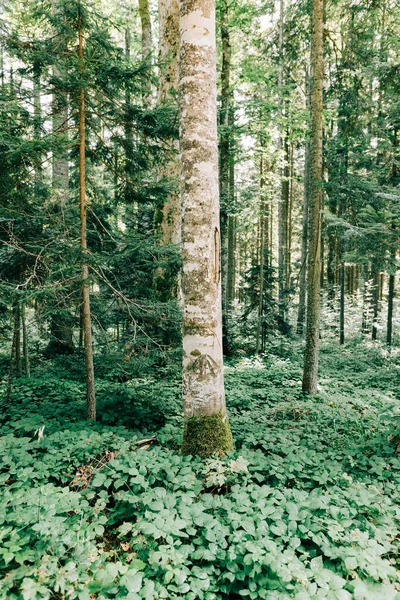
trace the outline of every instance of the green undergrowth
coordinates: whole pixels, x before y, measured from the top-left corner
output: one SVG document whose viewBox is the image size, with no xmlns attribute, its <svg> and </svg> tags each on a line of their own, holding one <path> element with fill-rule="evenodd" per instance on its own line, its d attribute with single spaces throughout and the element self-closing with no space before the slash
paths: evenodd
<svg viewBox="0 0 400 600">
<path fill-rule="evenodd" d="M 57 380 L 55 372 L 16 382 L 10 404 L 0 401 L 0 598 L 5 600 L 68 599 L 154 599 L 221 600 L 257 599 L 400 600 L 400 462 L 396 452 L 400 410 L 399 359 L 378 345 L 351 345 L 341 349 L 331 344 L 322 348 L 320 390 L 315 398 L 304 397 L 300 392 L 302 347 L 275 351 L 260 359 L 243 359 L 226 367 L 227 399 L 236 452 L 206 460 L 180 455 L 182 421 L 178 381 L 149 377 L 120 384 L 102 379 L 99 383 L 100 422 L 92 425 L 84 421 L 84 388 L 78 378 Z M 155 435 L 157 440 L 137 445 L 138 441 Z"/>
</svg>

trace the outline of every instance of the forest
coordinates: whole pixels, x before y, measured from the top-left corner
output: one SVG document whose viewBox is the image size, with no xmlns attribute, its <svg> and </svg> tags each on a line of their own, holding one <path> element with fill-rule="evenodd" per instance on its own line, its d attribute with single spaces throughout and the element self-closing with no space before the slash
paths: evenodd
<svg viewBox="0 0 400 600">
<path fill-rule="evenodd" d="M 400 4 L 394 0 L 2 0 L 0 7 L 0 600 L 260 600 L 400 600 L 400 317 L 398 261 L 400 243 Z"/>
</svg>

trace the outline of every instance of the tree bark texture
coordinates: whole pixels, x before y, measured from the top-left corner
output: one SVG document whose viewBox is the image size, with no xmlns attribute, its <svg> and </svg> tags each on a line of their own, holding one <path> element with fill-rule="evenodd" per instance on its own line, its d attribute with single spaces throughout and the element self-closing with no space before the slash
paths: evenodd
<svg viewBox="0 0 400 600">
<path fill-rule="evenodd" d="M 389 346 L 393 345 L 392 344 L 393 320 L 393 309 L 395 286 L 395 276 L 392 272 L 389 276 L 388 302 L 387 326 L 387 332 L 386 341 Z"/>
<path fill-rule="evenodd" d="M 310 158 L 311 162 L 310 179 L 309 234 L 308 263 L 307 291 L 306 344 L 304 360 L 303 383 L 303 393 L 315 394 L 317 390 L 318 376 L 319 342 L 320 314 L 320 258 L 322 179 L 322 135 L 323 81 L 323 0 L 313 0 L 312 9 L 311 68 L 312 66 L 311 82 Z"/>
<path fill-rule="evenodd" d="M 151 69 L 152 39 L 152 32 L 150 11 L 149 4 L 149 0 L 139 0 L 139 13 L 141 24 L 141 35 L 142 59 Z M 142 89 L 143 103 L 145 107 L 150 107 L 151 101 L 151 83 L 149 78 L 146 74 L 143 81 Z"/>
<path fill-rule="evenodd" d="M 29 356 L 28 335 L 28 331 L 26 321 L 25 312 L 25 308 L 24 304 L 21 304 L 21 321 L 22 327 L 23 351 L 25 371 L 26 377 L 30 379 L 30 360 Z"/>
<path fill-rule="evenodd" d="M 179 84 L 179 0 L 159 0 L 159 57 L 162 67 L 160 73 L 158 97 L 159 104 L 176 104 Z M 180 167 L 178 156 L 179 144 L 177 141 L 173 146 L 177 155 L 167 162 L 159 175 L 167 177 L 174 183 L 175 187 L 170 191 L 167 199 L 164 203 L 159 220 L 159 231 L 161 235 L 163 244 L 181 244 L 181 211 L 179 185 Z"/>
<path fill-rule="evenodd" d="M 85 92 L 83 86 L 80 91 L 79 104 L 79 191 L 80 213 L 80 239 L 82 254 L 82 304 L 83 326 L 83 337 L 85 358 L 87 399 L 87 418 L 90 420 L 96 420 L 96 405 L 94 371 L 92 338 L 89 281 L 89 268 L 87 262 L 88 249 L 87 244 L 87 210 L 86 187 L 86 165 L 85 142 Z M 80 22 L 79 33 L 79 70 L 82 77 L 84 70 L 83 57 L 83 37 L 82 28 Z"/>
<path fill-rule="evenodd" d="M 221 88 L 219 156 L 220 175 L 219 179 L 221 208 L 221 271 L 223 326 L 223 345 L 225 354 L 229 354 L 230 350 L 229 329 L 229 321 L 231 306 L 231 302 L 229 282 L 230 274 L 230 266 L 229 262 L 232 254 L 232 249 L 231 245 L 232 239 L 229 234 L 230 221 L 232 220 L 230 213 L 232 209 L 231 180 L 231 145 L 230 141 L 231 109 L 231 91 L 230 87 L 231 67 L 231 57 L 232 53 L 229 26 L 229 12 L 227 0 L 223 0 L 221 4 L 221 22 L 220 26 L 222 47 Z"/>
<path fill-rule="evenodd" d="M 180 11 L 180 88 L 181 110 L 180 120 L 181 132 L 181 188 L 183 212 L 182 246 L 183 258 L 182 290 L 183 306 L 183 401 L 185 424 L 182 450 L 183 454 L 196 454 L 207 456 L 217 452 L 224 452 L 232 449 L 233 443 L 226 411 L 223 370 L 221 285 L 220 268 L 220 245 L 216 77 L 215 0 L 181 0 Z"/>
<path fill-rule="evenodd" d="M 304 191 L 302 229 L 302 235 L 301 258 L 299 284 L 299 302 L 297 322 L 297 335 L 303 335 L 304 329 L 304 323 L 306 312 L 306 293 L 307 271 L 308 236 L 308 217 L 310 173 L 310 141 L 306 139 L 305 152 L 304 177 Z"/>
</svg>

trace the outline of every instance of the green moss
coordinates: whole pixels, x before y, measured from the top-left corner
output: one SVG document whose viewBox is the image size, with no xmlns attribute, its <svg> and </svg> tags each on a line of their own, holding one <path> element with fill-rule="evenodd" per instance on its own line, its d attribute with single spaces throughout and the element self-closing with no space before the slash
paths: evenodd
<svg viewBox="0 0 400 600">
<path fill-rule="evenodd" d="M 220 413 L 210 415 L 206 415 L 195 417 L 191 417 L 185 421 L 183 440 L 181 451 L 182 455 L 198 455 L 203 458 L 208 457 L 216 453 L 223 454 L 233 450 L 233 440 L 228 418 Z"/>
</svg>

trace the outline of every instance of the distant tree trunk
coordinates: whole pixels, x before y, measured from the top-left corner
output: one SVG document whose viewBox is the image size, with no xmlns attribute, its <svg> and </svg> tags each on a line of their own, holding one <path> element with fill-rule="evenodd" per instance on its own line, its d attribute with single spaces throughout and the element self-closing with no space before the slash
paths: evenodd
<svg viewBox="0 0 400 600">
<path fill-rule="evenodd" d="M 28 332 L 26 323 L 25 312 L 25 308 L 24 304 L 21 304 L 21 315 L 22 329 L 23 347 L 23 351 L 25 370 L 26 377 L 30 379 L 30 362 L 29 355 L 28 336 Z"/>
<path fill-rule="evenodd" d="M 265 259 L 265 250 L 268 245 L 268 223 L 266 217 L 265 183 L 264 163 L 263 156 L 261 156 L 260 163 L 260 193 L 261 197 L 259 218 L 260 228 L 260 241 L 259 264 L 259 292 L 258 315 L 256 333 L 256 354 L 260 353 L 260 348 L 262 348 L 263 315 L 264 311 L 264 281 Z"/>
<path fill-rule="evenodd" d="M 162 65 L 160 72 L 158 96 L 158 103 L 161 105 L 165 104 L 176 105 L 179 82 L 179 0 L 159 0 L 159 58 Z M 181 244 L 181 209 L 179 183 L 180 179 L 179 142 L 175 141 L 172 145 L 177 154 L 166 162 L 160 170 L 160 176 L 169 178 L 174 185 L 162 207 L 156 213 L 156 225 L 161 238 L 161 243 L 165 245 L 170 244 Z M 177 278 L 171 281 L 163 270 L 159 270 L 156 274 L 155 281 L 157 289 L 162 291 L 165 299 L 179 296 L 179 284 Z"/>
<path fill-rule="evenodd" d="M 69 196 L 69 167 L 68 152 L 64 149 L 68 144 L 68 94 L 59 86 L 55 85 L 56 90 L 52 98 L 52 132 L 54 147 L 52 154 L 52 192 L 56 199 L 56 209 L 65 209 Z M 71 315 L 52 306 L 51 308 L 50 329 L 51 338 L 45 352 L 49 355 L 71 353 L 75 350 L 73 339 L 73 320 Z M 53 74 L 55 79 L 61 79 L 63 74 L 56 62 L 53 67 Z M 59 0 L 53 0 L 53 12 L 57 14 Z M 53 218 L 58 219 L 58 211 Z"/>
<path fill-rule="evenodd" d="M 13 334 L 11 351 L 10 360 L 10 364 L 7 385 L 7 392 L 6 396 L 7 400 L 7 404 L 10 401 L 12 389 L 13 378 L 14 366 L 14 362 L 16 353 L 17 343 L 17 334 L 19 327 L 19 311 L 17 311 L 15 306 L 13 310 L 14 323 L 13 326 Z"/>
<path fill-rule="evenodd" d="M 236 262 L 236 233 L 237 217 L 232 214 L 228 216 L 228 263 L 227 286 L 227 304 L 231 310 L 232 303 L 235 299 Z M 230 162 L 229 177 L 229 194 L 231 205 L 231 211 L 234 207 L 235 199 L 235 158 L 231 134 L 230 132 L 229 149 L 229 158 Z M 229 109 L 229 127 L 231 132 L 234 122 L 234 110 L 231 94 Z"/>
<path fill-rule="evenodd" d="M 340 283 L 340 299 L 339 322 L 339 340 L 341 345 L 345 344 L 344 343 L 345 337 L 345 266 L 343 260 L 341 261 L 339 273 Z"/>
<path fill-rule="evenodd" d="M 289 196 L 288 213 L 287 236 L 288 239 L 287 244 L 287 273 L 286 288 L 289 289 L 292 283 L 292 268 L 291 264 L 292 260 L 292 248 L 293 226 L 293 215 L 294 193 L 294 150 L 293 143 L 291 143 L 289 157 L 290 155 L 289 180 Z"/>
<path fill-rule="evenodd" d="M 319 344 L 320 312 L 320 250 L 321 228 L 322 170 L 322 124 L 323 90 L 323 0 L 312 0 L 312 20 L 311 63 L 312 68 L 311 83 L 311 111 L 310 134 L 310 158 L 311 166 L 310 179 L 309 238 L 308 261 L 306 343 L 302 390 L 306 393 L 313 394 L 317 392 L 318 374 Z"/>
<path fill-rule="evenodd" d="M 390 273 L 389 278 L 388 301 L 387 327 L 387 335 L 386 340 L 388 345 L 391 346 L 392 344 L 393 319 L 393 306 L 395 287 L 395 273 Z"/>
<path fill-rule="evenodd" d="M 285 330 L 287 296 L 288 268 L 288 225 L 289 203 L 289 182 L 290 176 L 288 132 L 282 142 L 284 153 L 284 165 L 282 170 L 281 191 L 281 196 L 278 208 L 278 242 L 279 246 L 278 253 L 278 278 L 279 282 L 278 291 L 278 299 L 281 331 Z"/>
<path fill-rule="evenodd" d="M 308 236 L 308 213 L 310 186 L 310 143 L 307 139 L 305 147 L 304 181 L 304 197 L 303 210 L 302 233 L 301 260 L 300 268 L 299 287 L 299 302 L 297 322 L 297 335 L 303 335 L 304 329 L 304 323 L 306 311 L 306 292 L 307 270 L 307 258 Z"/>
<path fill-rule="evenodd" d="M 39 141 L 41 137 L 41 116 L 40 85 L 40 71 L 34 68 L 33 85 L 33 95 L 34 117 L 34 136 L 35 140 Z M 35 162 L 35 169 L 34 180 L 35 194 L 38 195 L 39 193 L 42 174 L 41 159 L 38 153 L 38 158 Z"/>
<path fill-rule="evenodd" d="M 372 294 L 373 306 L 373 313 L 372 334 L 372 339 L 375 340 L 377 339 L 377 322 L 379 310 L 379 269 L 375 268 L 373 274 L 373 290 Z"/>
<path fill-rule="evenodd" d="M 364 266 L 362 267 L 363 285 L 363 296 L 362 317 L 361 330 L 362 334 L 369 334 L 368 323 L 368 303 L 367 299 L 368 283 L 368 275 Z"/>
<path fill-rule="evenodd" d="M 307 275 L 308 230 L 308 212 L 309 206 L 310 184 L 310 140 L 307 138 L 305 142 L 305 149 L 303 193 L 302 237 L 299 284 L 299 301 L 297 321 L 297 335 L 303 335 L 304 331 L 304 323 L 306 311 L 306 297 Z M 306 70 L 306 81 L 307 99 L 306 103 L 309 111 L 311 100 L 310 95 L 311 91 L 309 74 Z"/>
<path fill-rule="evenodd" d="M 286 128 L 281 124 L 282 129 L 279 136 L 279 147 L 283 155 L 282 159 L 283 163 L 280 169 L 281 189 L 280 199 L 278 205 L 278 293 L 279 327 L 282 332 L 285 328 L 285 319 L 286 297 L 288 237 L 288 216 L 289 194 L 289 147 L 287 126 Z M 282 121 L 286 114 L 287 107 L 283 96 L 284 74 L 284 47 L 283 43 L 284 33 L 284 22 L 285 0 L 280 0 L 279 7 L 279 58 L 278 81 L 278 90 L 281 107 L 281 117 Z"/>
<path fill-rule="evenodd" d="M 229 328 L 230 304 L 228 296 L 229 250 L 229 214 L 231 207 L 230 165 L 231 161 L 230 152 L 230 94 L 231 48 L 229 26 L 228 0 L 222 0 L 221 7 L 221 30 L 222 52 L 221 83 L 220 137 L 219 142 L 219 167 L 220 199 L 221 207 L 220 212 L 221 234 L 221 268 L 223 344 L 224 354 L 229 355 L 230 351 Z"/>
<path fill-rule="evenodd" d="M 92 338 L 89 283 L 89 268 L 87 262 L 88 247 L 87 246 L 87 210 L 86 187 L 85 123 L 85 91 L 83 86 L 80 91 L 79 104 L 79 190 L 80 212 L 80 239 L 83 263 L 82 266 L 82 304 L 83 326 L 83 336 L 85 357 L 86 375 L 87 403 L 87 418 L 91 420 L 96 420 L 96 405 L 94 371 Z M 80 18 L 79 27 L 79 71 L 82 78 L 84 73 L 83 52 L 83 40 L 82 23 Z"/>
<path fill-rule="evenodd" d="M 183 303 L 183 400 L 185 424 L 183 438 L 182 453 L 209 456 L 216 452 L 225 452 L 234 448 L 226 410 L 223 371 L 221 286 L 220 273 L 220 249 L 216 83 L 215 0 L 180 0 L 180 81 L 181 113 L 180 117 L 181 171 L 181 180 L 183 215 L 182 239 L 183 243 L 183 268 L 182 281 Z"/>
<path fill-rule="evenodd" d="M 139 13 L 141 24 L 141 34 L 142 60 L 147 64 L 150 69 L 151 66 L 152 44 L 152 32 L 150 11 L 149 4 L 149 0 L 139 0 Z M 146 75 L 143 81 L 142 90 L 143 102 L 145 107 L 150 107 L 151 101 L 151 83 L 148 75 Z"/>
<path fill-rule="evenodd" d="M 227 300 L 228 306 L 231 311 L 232 308 L 232 303 L 235 299 L 235 289 L 236 267 L 236 260 L 235 256 L 236 248 L 236 218 L 231 215 L 228 218 L 228 261 L 227 268 L 228 266 L 227 289 Z"/>
<path fill-rule="evenodd" d="M 14 307 L 15 325 L 15 352 L 16 374 L 21 377 L 22 372 L 21 349 L 21 319 L 20 304 L 17 300 Z"/>
<path fill-rule="evenodd" d="M 52 102 L 52 131 L 54 142 L 59 142 L 58 138 L 62 136 L 65 138 L 66 144 L 55 143 L 52 154 L 52 182 L 53 192 L 57 194 L 60 204 L 64 206 L 68 199 L 69 179 L 69 174 L 68 153 L 60 148 L 68 144 L 68 92 L 62 91 L 55 86 L 57 90 L 53 95 Z M 61 78 L 63 74 L 56 62 L 53 68 L 53 74 L 56 79 Z M 53 0 L 53 12 L 56 13 L 60 0 Z"/>
</svg>

